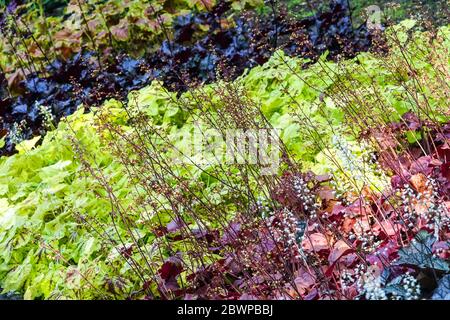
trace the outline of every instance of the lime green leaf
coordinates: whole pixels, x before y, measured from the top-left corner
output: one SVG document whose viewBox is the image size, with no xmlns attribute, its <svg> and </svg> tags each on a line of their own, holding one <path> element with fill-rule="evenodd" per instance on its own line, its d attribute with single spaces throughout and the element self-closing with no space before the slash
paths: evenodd
<svg viewBox="0 0 450 320">
<path fill-rule="evenodd" d="M 15 147 L 19 154 L 31 151 L 38 141 L 40 140 L 41 136 L 39 136 L 32 138 L 33 139 L 23 141 L 17 145 Z"/>
</svg>

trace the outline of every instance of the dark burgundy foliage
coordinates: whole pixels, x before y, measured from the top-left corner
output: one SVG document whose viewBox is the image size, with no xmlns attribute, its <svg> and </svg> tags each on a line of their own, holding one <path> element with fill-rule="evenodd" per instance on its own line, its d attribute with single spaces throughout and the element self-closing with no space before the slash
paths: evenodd
<svg viewBox="0 0 450 320">
<path fill-rule="evenodd" d="M 162 266 L 159 271 L 164 289 L 175 291 L 179 289 L 179 285 L 177 281 L 178 276 L 183 270 L 182 260 L 178 256 L 173 256 L 166 260 Z"/>
<path fill-rule="evenodd" d="M 0 101 L 0 123 L 3 130 L 9 131 L 13 123 L 26 120 L 27 124 L 24 135 L 28 137 L 46 132 L 42 125 L 42 116 L 39 110 L 40 106 L 49 106 L 57 123 L 61 117 L 69 115 L 75 111 L 80 104 L 87 106 L 97 105 L 106 99 L 113 98 L 123 98 L 129 90 L 137 89 L 148 83 L 151 74 L 144 73 L 139 70 L 142 61 L 123 56 L 119 57 L 115 64 L 103 64 L 100 70 L 92 53 L 77 54 L 67 61 L 55 61 L 47 67 L 50 76 L 42 78 L 36 74 L 28 75 L 26 80 L 22 81 L 18 90 L 24 93 L 16 97 L 6 97 Z M 0 154 L 7 154 L 13 152 L 13 145 L 8 142 Z"/>
<path fill-rule="evenodd" d="M 275 17 L 258 17 L 250 12 L 234 18 L 234 26 L 224 25 L 222 17 L 229 9 L 228 2 L 221 2 L 210 12 L 185 15 L 178 18 L 173 25 L 174 39 L 170 41 L 164 41 L 158 51 L 139 60 L 123 54 L 104 62 L 99 66 L 96 52 L 79 53 L 66 61 L 55 61 L 47 67 L 47 74 L 29 74 L 14 91 L 19 92 L 19 96 L 11 97 L 7 91 L 4 76 L 0 71 L 0 138 L 8 134 L 14 123 L 27 122 L 23 134 L 25 139 L 45 132 L 38 106 L 50 107 L 56 124 L 61 118 L 74 112 L 82 102 L 87 107 L 101 104 L 106 99 L 113 98 L 124 99 L 129 91 L 143 87 L 153 79 L 161 79 L 167 88 L 181 92 L 198 83 L 208 83 L 215 80 L 218 72 L 227 79 L 234 79 L 246 69 L 266 62 L 276 48 L 283 48 L 287 54 L 315 59 L 328 49 L 330 58 L 350 57 L 361 51 L 366 51 L 371 47 L 372 37 L 364 25 L 353 29 L 346 0 L 332 0 L 329 11 L 301 20 L 291 20 L 286 13 L 281 12 Z M 14 154 L 14 146 L 8 138 L 6 144 L 0 151 L 0 155 Z M 208 33 L 202 32 L 200 26 L 208 26 Z"/>
</svg>

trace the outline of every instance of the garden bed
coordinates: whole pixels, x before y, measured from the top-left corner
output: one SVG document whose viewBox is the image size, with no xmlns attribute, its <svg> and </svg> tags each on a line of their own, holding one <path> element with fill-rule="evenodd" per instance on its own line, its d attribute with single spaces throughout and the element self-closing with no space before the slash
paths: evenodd
<svg viewBox="0 0 450 320">
<path fill-rule="evenodd" d="M 115 98 L 122 100 L 130 90 L 141 88 L 155 79 L 161 80 L 168 89 L 182 92 L 201 83 L 210 83 L 216 80 L 217 75 L 231 81 L 247 69 L 265 63 L 275 50 L 281 48 L 289 55 L 307 58 L 314 62 L 319 56 L 327 51 L 329 59 L 349 58 L 360 52 L 369 50 L 373 44 L 373 37 L 375 36 L 375 50 L 382 51 L 380 35 L 372 35 L 364 24 L 356 28 L 352 25 L 346 1 L 334 1 L 326 12 L 300 20 L 289 18 L 286 13 L 280 12 L 275 16 L 271 15 L 259 17 L 251 12 L 226 21 L 224 14 L 230 10 L 230 4 L 225 1 L 207 13 L 190 14 L 178 17 L 173 25 L 174 40 L 163 40 L 160 48 L 154 53 L 138 59 L 125 54 L 113 53 L 113 57 L 98 63 L 98 55 L 94 52 L 79 53 L 64 61 L 56 60 L 47 66 L 45 77 L 40 73 L 28 74 L 26 79 L 9 89 L 20 94 L 8 98 L 6 79 L 0 73 L 0 81 L 2 85 L 0 100 L 0 137 L 4 137 L 4 145 L 0 150 L 0 156 L 15 153 L 15 145 L 22 140 L 38 135 L 42 135 L 63 117 L 73 113 L 81 103 L 87 107 L 101 105 L 106 99 Z"/>
<path fill-rule="evenodd" d="M 5 122 L 1 141 L 5 156 L 0 157 L 0 299 L 178 299 L 413 300 L 425 299 L 444 300 L 449 299 L 450 259 L 450 148 L 449 70 L 450 26 L 427 30 L 417 28 L 419 22 L 408 19 L 384 29 L 382 35 L 368 33 L 364 24 L 357 28 L 352 25 L 344 2 L 333 1 L 330 11 L 291 19 L 281 11 L 274 16 L 269 3 L 267 14 L 231 11 L 227 5 L 174 15 L 170 37 L 145 54 L 126 54 L 119 45 L 111 48 L 112 59 L 104 51 L 89 50 L 89 45 L 74 45 L 65 59 L 49 60 L 43 69 L 12 85 L 9 71 L 0 81 L 10 82 L 9 90 L 3 89 Z M 133 22 L 129 28 L 137 27 L 142 11 L 129 11 L 135 5 L 148 8 L 141 0 L 131 0 L 122 12 L 108 0 L 101 5 L 113 5 L 107 17 L 116 16 L 110 27 L 117 27 L 120 20 Z M 114 29 L 133 48 L 144 42 Z M 258 157 L 251 153 L 256 134 L 258 138 Z M 174 12 L 171 6 L 161 6 L 158 12 Z M 232 1 L 232 6 L 243 5 L 244 1 Z"/>
</svg>

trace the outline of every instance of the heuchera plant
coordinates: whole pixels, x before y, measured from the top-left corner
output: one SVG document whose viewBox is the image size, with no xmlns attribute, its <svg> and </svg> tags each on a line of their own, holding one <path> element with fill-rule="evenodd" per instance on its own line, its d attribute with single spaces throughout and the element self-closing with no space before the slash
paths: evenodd
<svg viewBox="0 0 450 320">
<path fill-rule="evenodd" d="M 429 71 L 439 62 L 423 58 L 425 48 L 431 58 L 449 50 L 449 41 L 430 45 L 426 33 L 416 33 L 417 41 L 410 43 L 410 59 L 418 63 L 414 73 L 389 67 L 401 61 L 402 52 L 394 49 L 386 56 L 364 54 L 340 64 L 323 59 L 303 70 L 306 60 L 287 57 L 279 51 L 264 65 L 254 68 L 231 83 L 221 81 L 178 95 L 168 91 L 158 82 L 129 94 L 127 103 L 111 100 L 85 114 L 82 108 L 60 122 L 57 128 L 44 136 L 17 145 L 18 154 L 0 159 L 0 285 L 5 292 L 18 291 L 28 298 L 202 298 L 395 299 L 438 298 L 447 296 L 448 260 L 449 124 L 444 95 L 435 90 L 422 90 L 429 103 L 429 117 L 437 116 L 438 122 L 419 118 L 423 100 L 412 101 L 406 93 L 409 86 L 425 79 L 428 87 L 438 87 L 440 72 Z M 172 165 L 171 160 L 179 155 L 165 138 L 179 130 L 192 130 L 195 119 L 218 120 L 223 109 L 230 112 L 224 119 L 239 125 L 262 118 L 281 131 L 280 136 L 286 148 L 279 176 L 264 179 L 251 167 L 236 166 L 200 168 L 192 164 Z M 354 167 L 342 165 L 344 160 L 361 161 L 361 152 L 343 149 L 344 142 L 372 141 L 375 136 L 377 143 L 370 144 L 377 161 L 391 186 L 381 191 L 363 166 L 359 183 L 343 185 L 338 180 L 352 175 Z M 351 86 L 362 95 L 343 100 L 340 89 Z M 369 110 L 364 103 L 372 104 L 371 117 L 357 117 Z M 256 117 L 249 112 L 254 109 L 261 111 Z M 211 99 L 197 102 L 200 95 Z M 441 34 L 448 34 L 448 28 L 442 27 Z M 366 118 L 372 119 L 371 123 L 361 123 Z M 336 190 L 335 184 L 346 190 Z"/>
</svg>

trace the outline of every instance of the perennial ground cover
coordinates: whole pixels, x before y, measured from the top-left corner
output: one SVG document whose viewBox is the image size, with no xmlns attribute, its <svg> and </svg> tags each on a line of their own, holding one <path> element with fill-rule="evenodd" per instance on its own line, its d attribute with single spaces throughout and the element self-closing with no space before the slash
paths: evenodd
<svg viewBox="0 0 450 320">
<path fill-rule="evenodd" d="M 16 143 L 46 132 L 49 122 L 56 124 L 60 118 L 74 112 L 81 102 L 90 106 L 99 105 L 108 98 L 124 99 L 130 90 L 139 89 L 154 79 L 160 79 L 168 89 L 181 92 L 202 83 L 210 83 L 219 77 L 233 80 L 246 69 L 266 62 L 277 48 L 283 48 L 288 55 L 306 57 L 316 61 L 326 50 L 330 59 L 354 56 L 357 52 L 369 50 L 380 36 L 369 33 L 365 25 L 353 29 L 347 3 L 341 0 L 330 4 L 324 13 L 299 20 L 291 18 L 287 12 L 281 11 L 276 19 L 247 10 L 238 16 L 233 10 L 235 2 L 222 2 L 208 11 L 197 11 L 174 15 L 167 30 L 161 25 L 157 30 L 166 30 L 167 34 L 160 46 L 149 52 L 137 53 L 129 42 L 127 51 L 111 44 L 104 54 L 99 55 L 97 50 L 89 50 L 89 43 L 66 57 L 49 57 L 43 62 L 31 57 L 21 57 L 16 46 L 4 48 L 5 56 L 13 61 L 5 61 L 0 81 L 5 87 L 0 98 L 2 119 L 1 124 L 2 135 L 6 135 L 5 144 L 1 149 L 4 155 L 14 153 Z M 35 36 L 23 37 L 22 41 L 31 40 L 36 47 L 44 49 Z M 17 30 L 3 26 L 4 34 L 12 37 Z M 23 63 L 20 68 L 15 68 L 12 62 L 17 60 Z M 18 14 L 14 11 L 7 16 L 11 21 Z M 27 60 L 33 67 L 25 65 Z M 148 38 L 144 44 L 150 45 Z M 96 21 L 92 17 L 87 21 Z M 70 16 L 69 20 L 78 18 Z M 6 67 L 12 68 L 10 72 Z"/>
<path fill-rule="evenodd" d="M 321 38 L 328 50 L 315 52 L 320 56 L 294 55 L 286 47 L 262 53 L 269 59 L 241 67 L 233 77 L 214 77 L 176 91 L 163 81 L 149 77 L 124 76 L 118 83 L 122 91 L 114 98 L 86 94 L 87 98 L 69 102 L 74 107 L 56 123 L 48 109 L 38 111 L 47 132 L 12 144 L 14 155 L 0 157 L 0 287 L 5 294 L 31 299 L 369 299 L 415 300 L 420 299 L 448 299 L 450 263 L 450 151 L 449 70 L 450 30 L 448 25 L 428 31 L 418 28 L 418 21 L 405 20 L 384 30 L 377 50 L 366 51 L 355 48 L 357 40 L 346 38 L 353 53 L 346 55 L 332 44 L 339 38 L 335 32 Z M 260 164 L 246 160 L 232 162 L 216 161 L 220 150 L 225 150 L 226 131 L 276 130 L 277 143 L 268 147 L 278 155 L 274 173 L 266 175 Z M 179 15 L 178 36 L 200 15 Z M 208 147 L 192 153 L 197 132 L 206 140 Z M 125 58 L 111 68 L 134 69 L 136 60 Z M 86 76 L 86 85 L 96 91 L 103 81 Z M 334 16 L 327 12 L 319 21 L 346 20 L 346 16 Z M 82 55 L 76 56 L 58 67 L 64 69 Z M 191 59 L 198 48 L 187 47 Z M 235 10 L 246 1 L 232 1 Z M 5 135 L 0 139 L 1 148 L 8 142 Z M 109 1 L 104 5 L 116 8 L 119 4 Z M 31 104 L 34 96 L 21 96 Z M 204 76 L 198 69 L 191 78 Z M 346 59 L 329 59 L 341 53 Z M 141 1 L 129 1 L 128 5 L 141 5 Z M 130 19 L 131 9 L 121 19 Z"/>
</svg>

